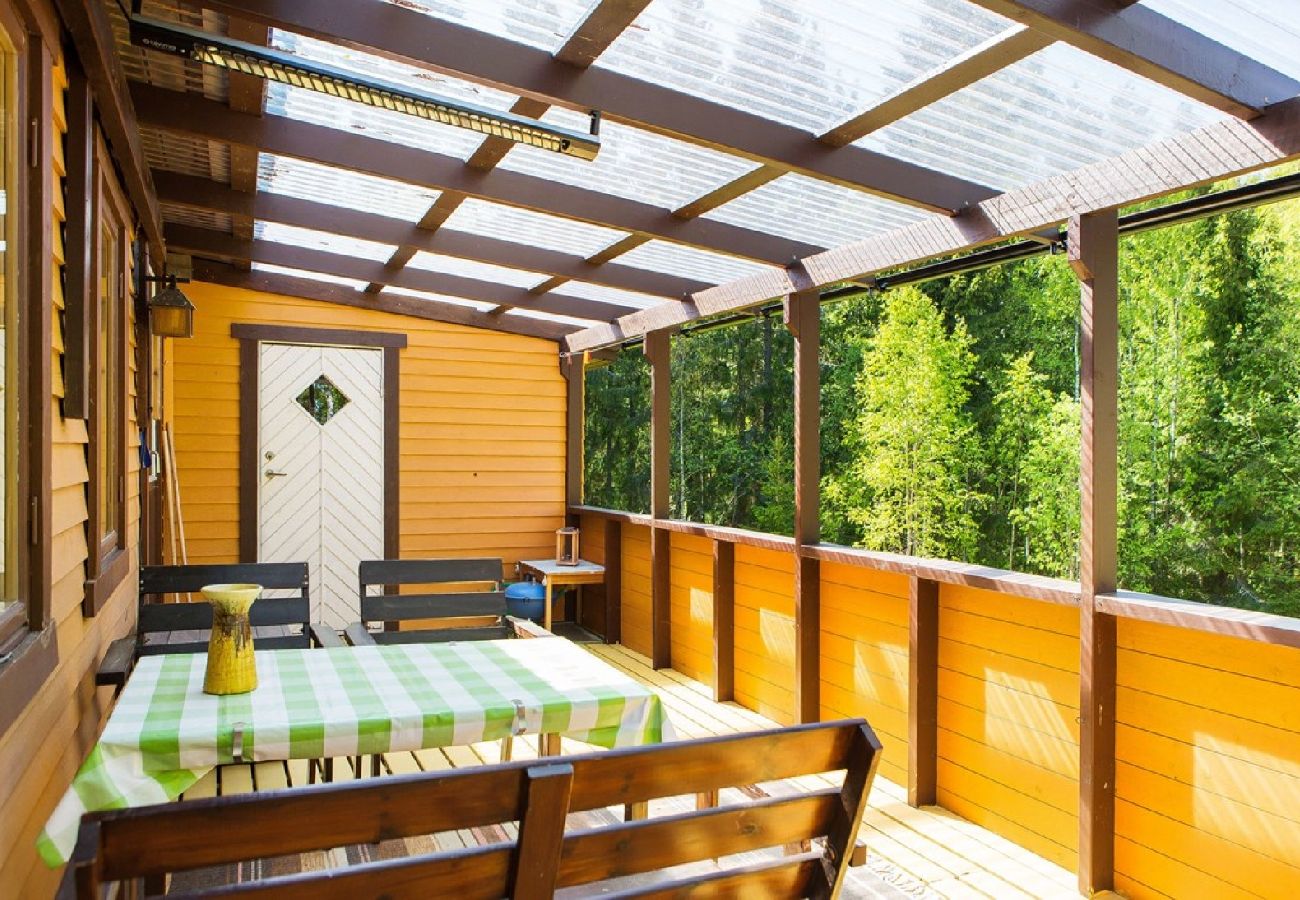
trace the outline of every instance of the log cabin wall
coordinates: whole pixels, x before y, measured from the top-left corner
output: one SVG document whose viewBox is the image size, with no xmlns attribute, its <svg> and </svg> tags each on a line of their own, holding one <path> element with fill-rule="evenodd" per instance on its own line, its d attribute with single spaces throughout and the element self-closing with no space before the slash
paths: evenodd
<svg viewBox="0 0 1300 900">
<path fill-rule="evenodd" d="M 806 551 L 820 556 L 820 706 L 822 719 L 864 716 L 885 743 L 880 775 L 898 784 L 909 785 L 909 708 L 925 699 L 911 696 L 909 581 L 938 582 L 938 620 L 934 688 L 933 786 L 936 803 L 1068 869 L 1078 867 L 1080 646 L 1077 585 L 1013 573 L 820 545 Z M 1144 621 L 1143 602 L 1126 605 L 1119 594 L 1106 607 L 1118 610 L 1115 886 L 1130 898 L 1279 896 L 1278 886 L 1300 884 L 1300 631 L 1284 619 L 1265 629 L 1239 628 L 1242 637 L 1213 633 L 1216 607 L 1192 611 L 1184 626 Z M 650 576 L 648 535 L 653 526 L 672 532 L 673 665 L 706 682 L 717 675 L 700 663 L 696 645 L 717 586 L 701 577 L 701 542 L 734 545 L 734 700 L 783 723 L 793 722 L 794 644 L 791 604 L 794 547 L 789 538 L 576 506 L 588 558 L 606 560 L 605 527 L 614 522 L 622 533 L 622 560 L 612 580 L 626 647 L 649 656 Z M 710 640 L 726 640 L 709 627 Z"/>
<path fill-rule="evenodd" d="M 95 741 L 109 709 L 110 693 L 94 687 L 94 674 L 109 643 L 129 632 L 135 622 L 139 535 L 139 476 L 133 312 L 128 314 L 126 331 L 131 342 L 125 357 L 128 388 L 125 485 L 127 570 L 114 590 L 93 616 L 83 612 L 88 573 L 88 493 L 91 464 L 86 419 L 65 416 L 68 316 L 74 314 L 65 295 L 65 222 L 67 215 L 68 68 L 52 9 L 33 3 L 31 17 L 46 24 L 43 52 L 47 57 L 51 104 L 41 129 L 50 129 L 50 158 L 32 165 L 52 180 L 52 206 L 48 231 L 27 237 L 49 252 L 52 279 L 42 314 L 52 318 L 50 485 L 51 546 L 48 576 L 50 617 L 57 645 L 57 663 L 0 738 L 0 789 L 4 813 L 0 818 L 0 898 L 53 896 L 60 873 L 41 864 L 35 850 L 36 837 Z M 29 54 L 41 47 L 40 35 L 31 33 Z"/>
<path fill-rule="evenodd" d="M 233 562 L 239 558 L 239 444 L 240 343 L 231 333 L 232 324 L 305 325 L 313 327 L 406 334 L 408 345 L 400 351 L 400 548 L 402 556 L 501 556 L 509 572 L 517 559 L 553 556 L 556 529 L 564 525 L 565 389 L 553 341 L 209 284 L 191 283 L 185 290 L 196 306 L 194 338 L 174 345 L 170 377 L 178 471 L 189 560 L 195 563 Z"/>
</svg>

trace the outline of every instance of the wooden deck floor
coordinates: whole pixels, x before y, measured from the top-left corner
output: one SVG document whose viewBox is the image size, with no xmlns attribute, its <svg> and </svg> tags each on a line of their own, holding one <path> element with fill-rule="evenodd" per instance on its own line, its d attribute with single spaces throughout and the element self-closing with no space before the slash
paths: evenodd
<svg viewBox="0 0 1300 900">
<path fill-rule="evenodd" d="M 860 835 L 868 847 L 868 872 L 911 896 L 953 898 L 1078 898 L 1075 874 L 945 810 L 934 807 L 915 809 L 906 803 L 906 788 L 877 776 Z M 701 737 L 776 726 L 775 722 L 737 704 L 712 702 L 708 687 L 673 670 L 653 671 L 647 658 L 619 645 L 589 645 L 587 649 L 658 691 L 681 737 Z M 845 896 L 873 896 L 855 869 L 846 888 Z"/>
<path fill-rule="evenodd" d="M 906 789 L 877 776 L 860 836 L 869 849 L 867 865 L 852 871 L 843 896 L 896 900 L 907 898 L 1078 898 L 1074 874 L 948 811 L 934 807 L 915 809 L 906 804 Z M 696 738 L 776 726 L 774 722 L 735 703 L 714 703 L 706 686 L 673 670 L 653 671 L 647 658 L 618 645 L 586 644 L 588 650 L 652 688 L 660 695 L 679 737 Z M 232 794 L 305 782 L 305 760 L 289 764 L 261 763 L 250 766 L 228 766 L 214 772 L 187 793 L 187 797 Z M 387 767 L 397 774 L 499 762 L 500 743 L 489 743 L 387 755 Z M 467 832 L 439 836 L 439 844 L 470 846 L 495 839 L 490 835 Z M 515 759 L 537 756 L 535 736 L 515 739 Z M 788 790 L 824 788 L 824 778 L 785 783 Z M 355 777 L 345 759 L 335 761 L 335 779 Z M 312 865 L 327 867 L 349 864 L 341 850 L 338 859 L 323 858 Z M 590 748 L 565 740 L 563 752 L 580 752 Z M 673 809 L 652 806 L 651 814 L 684 811 Z"/>
</svg>

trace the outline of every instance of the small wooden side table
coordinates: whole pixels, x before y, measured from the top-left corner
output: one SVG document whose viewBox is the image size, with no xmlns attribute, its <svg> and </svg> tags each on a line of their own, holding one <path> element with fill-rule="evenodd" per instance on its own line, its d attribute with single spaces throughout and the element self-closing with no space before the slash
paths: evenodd
<svg viewBox="0 0 1300 900">
<path fill-rule="evenodd" d="M 552 630 L 552 604 L 553 588 L 557 586 L 576 586 L 603 582 L 605 574 L 605 566 L 584 560 L 579 560 L 577 565 L 559 565 L 553 558 L 539 560 L 521 560 L 519 564 L 521 574 L 529 574 L 540 580 L 545 590 L 544 626 L 548 631 Z"/>
</svg>

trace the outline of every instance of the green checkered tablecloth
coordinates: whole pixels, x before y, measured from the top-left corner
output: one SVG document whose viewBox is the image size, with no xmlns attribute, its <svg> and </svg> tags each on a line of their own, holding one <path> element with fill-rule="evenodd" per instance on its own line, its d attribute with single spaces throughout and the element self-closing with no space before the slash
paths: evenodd
<svg viewBox="0 0 1300 900">
<path fill-rule="evenodd" d="M 219 697 L 202 693 L 206 654 L 148 656 L 139 661 L 102 734 L 38 839 L 39 854 L 51 867 L 69 859 L 83 813 L 173 801 L 216 765 L 233 762 L 233 735 L 242 734 L 242 760 L 313 759 L 468 744 L 523 733 L 556 733 L 608 748 L 672 740 L 672 733 L 657 694 L 564 638 L 257 651 L 258 688 L 252 693 Z"/>
</svg>

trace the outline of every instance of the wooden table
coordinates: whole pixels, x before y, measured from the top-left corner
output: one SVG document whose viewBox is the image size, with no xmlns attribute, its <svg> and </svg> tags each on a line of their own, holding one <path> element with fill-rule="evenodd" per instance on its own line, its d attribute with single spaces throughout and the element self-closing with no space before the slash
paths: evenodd
<svg viewBox="0 0 1300 900">
<path fill-rule="evenodd" d="M 554 586 L 580 586 L 586 584 L 603 583 L 605 575 L 605 566 L 584 560 L 579 560 L 577 565 L 560 565 L 553 558 L 540 560 L 523 560 L 519 563 L 521 574 L 532 575 L 540 580 L 545 589 L 544 626 L 549 632 L 552 628 L 552 596 Z"/>
</svg>

